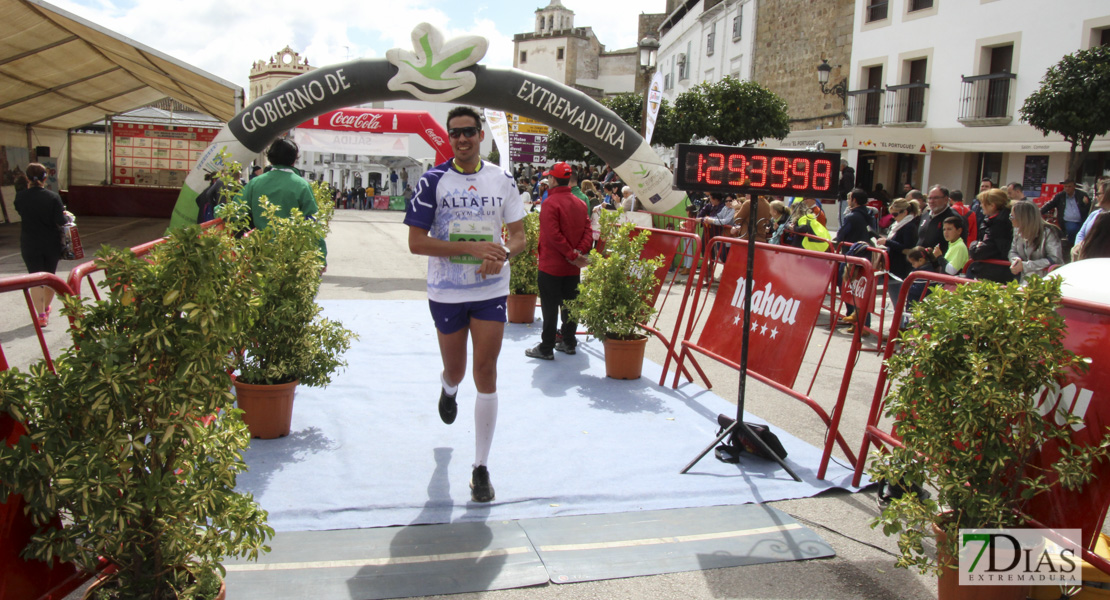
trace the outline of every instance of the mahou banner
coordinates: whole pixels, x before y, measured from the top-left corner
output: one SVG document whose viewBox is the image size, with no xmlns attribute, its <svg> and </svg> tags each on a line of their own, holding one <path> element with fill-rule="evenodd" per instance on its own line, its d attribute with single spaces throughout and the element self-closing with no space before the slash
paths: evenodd
<svg viewBox="0 0 1110 600">
<path fill-rule="evenodd" d="M 836 266 L 836 261 L 770 250 L 757 246 L 753 275 L 752 314 L 748 368 L 785 386 L 793 386 L 819 313 L 827 284 Z M 740 363 L 744 323 L 744 297 L 747 254 L 746 243 L 733 244 L 725 264 L 715 302 L 697 344 L 736 363 Z"/>
</svg>

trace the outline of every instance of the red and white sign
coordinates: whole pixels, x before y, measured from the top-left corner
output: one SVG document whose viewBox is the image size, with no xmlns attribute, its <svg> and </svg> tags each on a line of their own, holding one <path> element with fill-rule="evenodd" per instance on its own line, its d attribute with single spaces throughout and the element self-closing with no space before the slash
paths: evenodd
<svg viewBox="0 0 1110 600">
<path fill-rule="evenodd" d="M 829 281 L 837 263 L 831 260 L 769 250 L 761 247 L 756 250 L 753 276 L 752 313 L 748 368 L 785 386 L 793 386 L 818 316 L 826 287 L 820 283 Z M 725 264 L 715 301 L 697 345 L 736 363 L 740 362 L 744 321 L 744 297 L 747 254 L 743 244 L 734 245 Z"/>
<path fill-rule="evenodd" d="M 414 134 L 421 136 L 436 152 L 436 163 L 443 163 L 454 155 L 448 143 L 448 135 L 442 124 L 436 121 L 427 111 L 417 111 L 381 109 L 345 108 L 325 113 L 299 125 L 296 129 L 307 129 L 369 133 Z"/>
</svg>

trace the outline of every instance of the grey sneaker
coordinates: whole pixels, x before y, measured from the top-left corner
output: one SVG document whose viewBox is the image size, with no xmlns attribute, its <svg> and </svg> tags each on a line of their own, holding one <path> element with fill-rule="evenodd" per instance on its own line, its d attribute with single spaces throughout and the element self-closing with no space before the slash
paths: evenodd
<svg viewBox="0 0 1110 600">
<path fill-rule="evenodd" d="M 457 414 L 457 408 L 456 395 L 448 395 L 445 390 L 441 388 L 441 394 L 438 406 L 439 414 L 444 423 L 450 425 L 455 421 Z"/>
<path fill-rule="evenodd" d="M 480 502 L 484 503 L 493 501 L 495 497 L 495 492 L 490 480 L 488 470 L 486 466 L 482 465 L 473 469 L 470 485 L 472 491 L 471 495 L 473 502 Z"/>
<path fill-rule="evenodd" d="M 573 355 L 576 354 L 576 344 L 569 345 L 565 343 L 564 339 L 558 339 L 555 344 L 554 349 L 569 355 Z"/>
<path fill-rule="evenodd" d="M 544 349 L 542 343 L 524 351 L 527 357 L 546 360 L 554 360 L 554 352 L 550 349 Z"/>
</svg>

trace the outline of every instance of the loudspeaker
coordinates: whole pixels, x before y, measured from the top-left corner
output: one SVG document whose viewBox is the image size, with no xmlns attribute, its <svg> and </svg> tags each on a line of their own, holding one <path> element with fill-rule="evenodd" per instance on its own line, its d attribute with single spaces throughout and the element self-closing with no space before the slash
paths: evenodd
<svg viewBox="0 0 1110 600">
<path fill-rule="evenodd" d="M 44 146 L 36 146 L 35 149 L 35 155 L 39 158 L 50 157 L 50 147 Z"/>
</svg>

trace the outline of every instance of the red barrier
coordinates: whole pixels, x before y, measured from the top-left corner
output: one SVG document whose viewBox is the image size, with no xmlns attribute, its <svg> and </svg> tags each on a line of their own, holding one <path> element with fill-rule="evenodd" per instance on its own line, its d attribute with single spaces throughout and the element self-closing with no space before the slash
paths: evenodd
<svg viewBox="0 0 1110 600">
<path fill-rule="evenodd" d="M 858 265 L 865 275 L 865 302 L 873 302 L 874 274 L 870 261 L 831 253 L 816 252 L 784 246 L 757 243 L 753 277 L 752 318 L 747 372 L 755 379 L 809 406 L 828 427 L 829 431 L 818 470 L 818 478 L 824 478 L 834 443 L 838 444 L 851 464 L 855 465 L 857 460 L 838 431 L 839 424 L 860 345 L 860 331 L 856 330 L 846 361 L 840 388 L 831 416 L 812 397 L 793 388 L 828 288 L 812 285 L 816 281 L 828 282 L 840 264 Z M 746 268 L 746 241 L 732 238 L 714 238 L 710 243 L 736 246 L 727 259 L 713 304 L 696 343 L 691 340 L 701 317 L 692 312 L 687 325 L 678 360 L 679 370 L 694 350 L 739 371 L 743 322 L 743 302 Z M 695 305 L 701 293 L 701 283 L 711 265 L 705 260 L 695 293 Z M 824 357 L 823 353 L 815 368 L 819 371 Z M 678 387 L 677 372 L 671 387 Z M 698 373 L 710 384 L 699 367 Z"/>
<path fill-rule="evenodd" d="M 862 351 L 875 352 L 881 352 L 886 320 L 886 298 L 888 294 L 889 276 L 887 268 L 889 264 L 889 257 L 885 247 L 866 246 L 866 250 L 870 255 L 873 266 L 877 260 L 880 266 L 874 272 L 875 276 L 871 283 L 875 286 L 871 292 L 874 302 L 870 305 L 865 305 L 863 285 L 867 285 L 861 273 L 850 277 L 846 277 L 841 286 L 841 299 L 846 303 L 858 307 L 867 306 L 867 314 L 876 316 L 878 320 L 878 328 L 874 328 L 864 325 L 866 319 L 861 320 L 857 316 L 857 326 L 863 326 L 865 332 L 876 336 L 876 343 L 874 347 L 863 347 Z M 840 251 L 846 251 L 854 244 L 850 242 L 840 242 Z M 833 314 L 835 322 L 841 318 L 838 312 Z"/>
<path fill-rule="evenodd" d="M 25 506 L 21 496 L 10 494 L 0 506 L 0 600 L 62 599 L 79 586 L 85 579 L 72 564 L 21 559 L 20 553 L 27 545 L 37 528 L 23 512 Z M 37 314 L 31 302 L 30 288 L 47 285 L 61 295 L 68 294 L 70 289 L 58 276 L 48 273 L 35 273 L 0 279 L 0 293 L 23 291 L 47 366 L 53 371 L 53 363 L 37 320 Z M 26 432 L 25 428 L 6 413 L 0 413 L 0 438 L 11 447 Z M 8 364 L 0 346 L 0 370 L 7 370 Z"/>
<path fill-rule="evenodd" d="M 658 283 L 653 290 L 650 301 L 656 308 L 655 317 L 650 324 L 645 323 L 641 324 L 643 328 L 657 337 L 667 349 L 659 384 L 664 386 L 671 360 L 674 359 L 679 372 L 685 374 L 689 381 L 693 380 L 691 374 L 679 365 L 676 345 L 679 339 L 681 326 L 690 296 L 693 278 L 688 276 L 684 284 L 684 290 L 673 330 L 669 337 L 657 328 L 658 322 L 670 292 L 677 281 L 679 270 L 678 266 L 673 266 L 676 256 L 697 255 L 700 241 L 696 234 L 663 229 L 647 229 L 637 228 L 636 231 L 647 231 L 651 234 L 641 253 L 641 257 L 649 260 L 657 257 L 662 258 L 663 264 L 654 274 Z M 667 293 L 660 295 L 665 282 L 667 286 Z M 672 273 L 668 282 L 668 272 Z M 662 303 L 657 304 L 662 296 Z"/>
<path fill-rule="evenodd" d="M 1063 341 L 1065 347 L 1078 355 L 1091 358 L 1092 362 L 1087 373 L 1081 376 L 1071 375 L 1061 389 L 1043 390 L 1036 399 L 1042 415 L 1053 414 L 1060 408 L 1083 419 L 1083 424 L 1073 427 L 1072 441 L 1082 444 L 1098 444 L 1110 425 L 1110 335 L 1110 306 L 1064 298 L 1059 310 L 1067 325 Z M 1073 492 L 1057 487 L 1033 500 L 1029 515 L 1036 526 L 1058 529 L 1082 529 L 1084 536 L 1081 545 L 1089 550 L 1093 548 L 1110 505 L 1110 464 L 1102 462 L 1093 464 L 1094 480 L 1081 492 Z M 884 352 L 884 362 L 877 381 L 852 484 L 859 486 L 870 446 L 901 446 L 900 440 L 892 432 L 883 431 L 879 426 L 889 388 L 888 375 L 885 362 L 895 350 L 907 295 L 912 283 L 920 280 L 933 281 L 949 287 L 967 283 L 966 279 L 934 273 L 914 272 L 904 282 L 895 311 L 890 333 Z M 1045 447 L 1039 457 L 1042 467 L 1051 464 L 1058 456 L 1057 444 L 1053 442 Z M 1089 552 L 1084 552 L 1083 558 L 1104 572 L 1110 574 L 1110 562 Z"/>
</svg>

